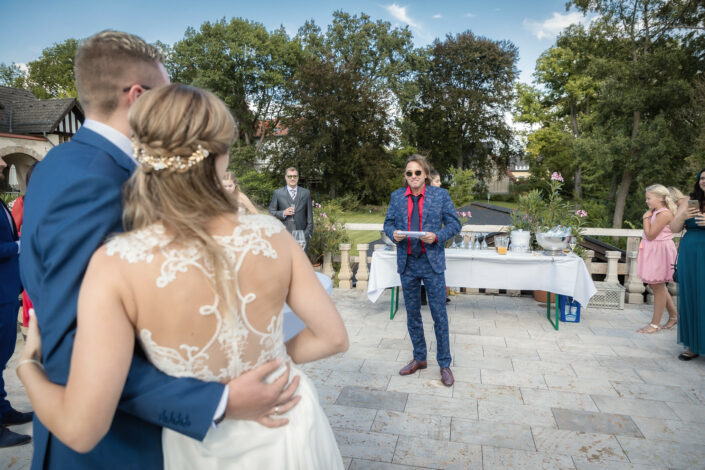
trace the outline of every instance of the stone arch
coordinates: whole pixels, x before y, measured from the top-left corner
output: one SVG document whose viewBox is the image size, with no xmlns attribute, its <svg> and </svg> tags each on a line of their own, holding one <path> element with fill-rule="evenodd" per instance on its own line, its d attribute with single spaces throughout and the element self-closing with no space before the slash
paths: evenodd
<svg viewBox="0 0 705 470">
<path fill-rule="evenodd" d="M 3 172 L 5 175 L 4 181 L 1 183 L 3 187 L 0 190 L 9 190 L 8 181 L 9 168 L 14 165 L 17 172 L 17 176 L 20 186 L 20 191 L 24 192 L 26 189 L 25 181 L 27 172 L 32 165 L 43 158 L 33 149 L 22 146 L 9 146 L 0 148 L 0 157 L 6 162 L 7 167 Z"/>
</svg>

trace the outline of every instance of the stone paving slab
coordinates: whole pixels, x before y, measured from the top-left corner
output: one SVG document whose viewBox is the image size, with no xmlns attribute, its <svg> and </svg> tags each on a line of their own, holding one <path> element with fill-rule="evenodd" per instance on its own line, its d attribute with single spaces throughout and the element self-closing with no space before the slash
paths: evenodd
<svg viewBox="0 0 705 470">
<path fill-rule="evenodd" d="M 367 389 L 363 387 L 351 386 L 345 386 L 342 390 L 335 403 L 338 405 L 344 405 L 349 407 L 366 408 L 377 410 L 382 410 L 403 411 L 407 405 L 407 393 L 380 391 Z"/>
<path fill-rule="evenodd" d="M 587 411 L 553 408 L 552 411 L 559 429 L 598 433 L 616 435 L 622 435 L 636 437 L 643 437 L 641 432 L 631 417 L 623 415 L 603 413 L 595 413 Z"/>
<path fill-rule="evenodd" d="M 530 426 L 515 424 L 505 424 L 486 421 L 467 419 L 453 418 L 451 425 L 451 440 L 454 441 L 498 447 L 509 448 L 534 451 L 536 448 Z"/>
<path fill-rule="evenodd" d="M 684 363 L 675 359 L 680 350 L 674 329 L 647 336 L 634 332 L 651 320 L 652 307 L 628 305 L 624 310 L 584 309 L 580 324 L 562 324 L 557 332 L 545 319 L 545 306 L 530 298 L 487 295 L 457 295 L 449 305 L 450 340 L 456 383 L 450 388 L 440 384 L 431 316 L 426 306 L 422 312 L 429 352 L 427 369 L 403 378 L 397 372 L 412 358 L 403 301 L 394 320 L 389 319 L 389 293 L 385 293 L 376 304 L 370 304 L 363 292 L 335 289 L 332 296 L 349 330 L 350 351 L 301 367 L 317 386 L 320 401 L 334 430 L 347 469 L 408 470 L 453 468 L 462 469 L 505 469 L 640 470 L 705 468 L 705 358 Z M 0 450 L 0 469 L 29 469 L 32 445 Z M 22 410 L 30 405 L 12 369 L 4 373 L 11 402 Z M 14 429 L 31 433 L 30 425 Z"/>
</svg>

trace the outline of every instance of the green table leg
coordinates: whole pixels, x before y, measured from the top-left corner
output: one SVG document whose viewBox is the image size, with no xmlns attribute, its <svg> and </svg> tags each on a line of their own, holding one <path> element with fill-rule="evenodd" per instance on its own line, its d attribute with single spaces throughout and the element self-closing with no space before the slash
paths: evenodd
<svg viewBox="0 0 705 470">
<path fill-rule="evenodd" d="M 551 319 L 550 311 L 551 309 L 551 293 L 547 292 L 546 310 L 547 314 L 547 318 L 552 325 L 553 325 L 555 330 L 559 330 L 559 302 L 558 295 L 555 296 L 555 324 Z"/>
<path fill-rule="evenodd" d="M 390 319 L 393 319 L 395 315 L 398 310 L 399 304 L 399 287 L 392 287 L 392 291 L 390 307 Z"/>
</svg>

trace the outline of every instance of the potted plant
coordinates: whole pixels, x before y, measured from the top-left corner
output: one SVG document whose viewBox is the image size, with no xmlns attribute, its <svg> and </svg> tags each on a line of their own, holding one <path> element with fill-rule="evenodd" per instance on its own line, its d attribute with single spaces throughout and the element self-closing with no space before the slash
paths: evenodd
<svg viewBox="0 0 705 470">
<path fill-rule="evenodd" d="M 543 232 L 553 227 L 559 226 L 568 227 L 573 238 L 573 242 L 579 245 L 582 240 L 582 229 L 588 213 L 584 209 L 574 209 L 568 202 L 564 201 L 560 193 L 564 180 L 561 174 L 554 171 L 551 176 L 549 190 L 546 197 L 542 191 L 535 189 L 519 197 L 518 209 L 512 213 L 512 230 L 528 230 L 534 233 Z M 537 247 L 536 241 L 534 237 L 532 246 Z"/>
<path fill-rule="evenodd" d="M 563 199 L 560 193 L 564 180 L 560 172 L 552 172 L 550 179 L 550 185 L 546 195 L 537 188 L 519 197 L 518 209 L 512 213 L 513 230 L 529 230 L 535 234 L 543 232 L 557 226 L 569 227 L 572 238 L 570 242 L 576 244 L 578 254 L 582 249 L 579 244 L 582 240 L 582 230 L 588 213 L 582 209 L 576 209 Z M 534 295 L 536 300 L 545 302 L 547 295 L 542 291 L 536 291 Z M 538 247 L 535 236 L 532 241 L 532 247 Z"/>
<path fill-rule="evenodd" d="M 349 243 L 349 238 L 346 230 L 343 224 L 337 221 L 339 216 L 342 211 L 339 206 L 333 203 L 323 205 L 313 201 L 314 227 L 312 235 L 308 242 L 307 251 L 309 259 L 313 265 L 317 265 L 322 262 L 325 254 L 329 252 L 333 255 L 339 253 L 339 245 L 342 243 Z"/>
</svg>

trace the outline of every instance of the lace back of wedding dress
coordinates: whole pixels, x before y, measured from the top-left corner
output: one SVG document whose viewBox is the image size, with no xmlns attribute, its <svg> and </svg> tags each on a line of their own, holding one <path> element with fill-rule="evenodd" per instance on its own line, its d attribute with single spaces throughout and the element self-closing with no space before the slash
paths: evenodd
<svg viewBox="0 0 705 470">
<path fill-rule="evenodd" d="M 106 244 L 107 255 L 119 255 L 123 262 L 136 303 L 138 337 L 150 361 L 167 374 L 179 377 L 195 377 L 202 380 L 225 382 L 271 359 L 287 357 L 283 341 L 281 311 L 288 287 L 288 266 L 278 255 L 277 246 L 283 241 L 276 235 L 283 231 L 283 225 L 273 217 L 262 215 L 239 216 L 231 235 L 213 237 L 223 249 L 228 259 L 228 277 L 232 282 L 236 303 L 236 307 L 229 310 L 213 289 L 214 269 L 205 256 L 204 250 L 195 243 L 173 242 L 160 224 L 116 236 Z"/>
</svg>

